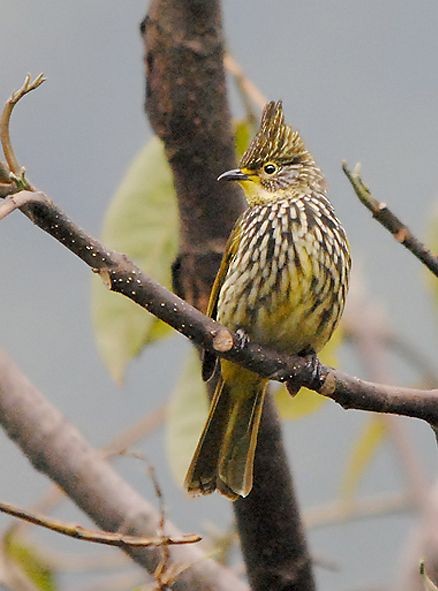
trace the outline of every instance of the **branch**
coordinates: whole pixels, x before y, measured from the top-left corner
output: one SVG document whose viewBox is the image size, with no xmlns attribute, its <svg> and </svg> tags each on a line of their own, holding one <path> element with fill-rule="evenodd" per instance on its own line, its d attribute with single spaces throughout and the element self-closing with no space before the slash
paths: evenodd
<svg viewBox="0 0 438 591">
<path fill-rule="evenodd" d="M 155 537 L 159 527 L 160 517 L 156 510 L 120 477 L 102 457 L 100 452 L 92 448 L 82 436 L 42 395 L 23 375 L 5 353 L 0 352 L 0 422 L 10 437 L 22 450 L 37 470 L 41 471 L 58 484 L 73 501 L 100 527 L 108 532 L 119 532 L 126 536 Z M 231 589 L 238 591 L 247 591 L 247 587 L 228 570 L 207 558 L 198 546 L 179 545 L 169 548 L 172 564 L 180 573 L 172 588 L 176 591 L 227 591 Z M 153 575 L 161 559 L 160 548 L 138 548 L 124 545 L 123 550 Z M 175 526 L 166 522 L 166 535 L 172 538 L 178 538 L 182 535 Z"/>
<path fill-rule="evenodd" d="M 90 530 L 79 525 L 65 522 L 44 516 L 4 502 L 0 502 L 0 512 L 8 514 L 28 522 L 34 525 L 37 525 L 66 536 L 85 541 L 123 548 L 127 546 L 132 547 L 153 547 L 186 544 L 198 542 L 203 538 L 196 534 L 185 534 L 181 537 L 171 537 L 164 535 L 149 537 L 130 536 L 115 532 Z"/>
<path fill-rule="evenodd" d="M 27 203 L 21 209 L 28 218 L 75 254 L 102 278 L 108 288 L 124 295 L 156 316 L 195 343 L 205 349 L 256 372 L 262 376 L 283 382 L 292 381 L 330 398 L 345 408 L 403 415 L 421 419 L 434 426 L 438 425 L 438 389 L 415 389 L 369 382 L 320 364 L 319 379 L 315 380 L 312 369 L 306 359 L 298 356 L 290 356 L 271 351 L 251 342 L 242 347 L 238 337 L 226 328 L 210 318 L 147 276 L 126 256 L 110 250 L 71 221 L 50 199 L 40 192 L 32 193 L 36 197 L 33 203 L 25 191 Z"/>
<path fill-rule="evenodd" d="M 361 177 L 357 165 L 351 172 L 348 167 L 347 162 L 342 162 L 342 168 L 350 182 L 359 199 L 371 212 L 374 218 L 389 231 L 398 242 L 402 244 L 428 268 L 434 275 L 438 277 L 438 257 L 433 255 L 419 239 L 415 237 L 407 226 L 388 208 L 386 204 L 375 199 L 368 188 L 364 183 Z"/>
</svg>

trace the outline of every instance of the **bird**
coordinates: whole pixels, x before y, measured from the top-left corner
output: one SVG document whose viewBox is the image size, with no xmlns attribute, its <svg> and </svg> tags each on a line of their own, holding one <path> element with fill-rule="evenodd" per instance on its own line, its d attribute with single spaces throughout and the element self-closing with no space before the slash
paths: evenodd
<svg viewBox="0 0 438 591">
<path fill-rule="evenodd" d="M 285 122 L 282 101 L 270 101 L 264 107 L 259 130 L 243 155 L 237 169 L 229 170 L 219 176 L 217 180 L 238 182 L 243 190 L 248 206 L 235 224 L 229 236 L 223 257 L 210 294 L 207 315 L 238 334 L 244 344 L 247 340 L 280 353 L 305 356 L 313 359 L 328 341 L 340 319 L 347 295 L 351 263 L 349 243 L 345 231 L 328 198 L 325 178 L 304 143 L 299 132 Z M 254 461 L 263 406 L 267 391 L 268 379 L 225 359 L 217 360 L 212 353 L 204 352 L 203 376 L 207 381 L 215 374 L 217 381 L 207 419 L 185 478 L 185 488 L 190 495 L 209 494 L 216 490 L 233 501 L 247 496 L 253 488 Z"/>
</svg>

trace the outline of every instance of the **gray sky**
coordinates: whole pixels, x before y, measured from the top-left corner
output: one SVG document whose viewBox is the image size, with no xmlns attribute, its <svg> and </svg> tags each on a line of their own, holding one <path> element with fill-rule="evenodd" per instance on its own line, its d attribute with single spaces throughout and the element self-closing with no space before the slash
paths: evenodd
<svg viewBox="0 0 438 591">
<path fill-rule="evenodd" d="M 437 196 L 436 179 L 438 148 L 437 3 L 424 0 L 412 3 L 343 0 L 298 2 L 253 0 L 250 11 L 235 0 L 224 1 L 225 30 L 229 48 L 251 78 L 270 99 L 283 98 L 288 120 L 300 131 L 328 179 L 332 199 L 350 237 L 356 268 L 360 268 L 370 294 L 385 308 L 391 324 L 430 359 L 436 358 L 436 314 L 426 289 L 422 267 L 379 226 L 358 202 L 339 168 L 342 159 L 362 162 L 364 177 L 377 197 L 385 201 L 423 238 Z M 12 129 L 16 150 L 32 181 L 47 192 L 72 218 L 93 233 L 98 233 L 105 208 L 132 157 L 151 134 L 143 113 L 143 48 L 137 28 L 148 3 L 138 0 L 125 3 L 112 0 L 74 1 L 3 0 L 0 42 L 1 69 L 0 100 L 5 100 L 27 73 L 44 71 L 49 82 L 18 106 Z M 187 349 L 181 337 L 154 347 L 133 364 L 122 391 L 112 384 L 95 350 L 89 318 L 89 273 L 85 266 L 17 213 L 0 224 L 0 265 L 3 281 L 0 311 L 1 342 L 35 383 L 97 446 L 141 414 L 159 405 L 172 387 Z M 340 574 L 317 571 L 324 590 L 341 590 L 393 579 L 400 550 L 412 520 L 393 517 L 320 530 L 311 534 L 312 551 L 340 563 Z M 286 426 L 286 440 L 294 466 L 301 503 L 307 507 L 335 498 L 347 456 L 364 418 L 358 413 L 344 413 L 328 405 L 320 414 Z M 190 531 L 221 514 L 230 519 L 228 503 L 217 498 L 187 501 L 174 485 L 164 461 L 162 436 L 158 433 L 142 447 L 159 466 L 172 520 Z M 0 457 L 9 475 L 1 479 L 0 499 L 29 504 L 46 485 L 8 441 L 1 435 Z M 394 452 L 386 445 L 367 474 L 360 492 L 395 491 L 403 481 Z M 433 441 L 424 427 L 408 422 L 417 449 L 431 478 L 435 469 Z M 120 463 L 122 471 L 148 496 L 151 489 L 140 469 Z M 163 371 L 163 353 L 173 355 L 173 369 Z M 242 112 L 235 91 L 231 102 L 236 115 Z M 410 376 L 399 363 L 394 367 L 401 380 Z"/>
</svg>

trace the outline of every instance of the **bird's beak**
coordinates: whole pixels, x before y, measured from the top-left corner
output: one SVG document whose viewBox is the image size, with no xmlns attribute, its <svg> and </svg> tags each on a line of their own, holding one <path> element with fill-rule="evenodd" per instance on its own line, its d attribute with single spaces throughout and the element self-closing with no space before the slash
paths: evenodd
<svg viewBox="0 0 438 591">
<path fill-rule="evenodd" d="M 232 169 L 221 174 L 217 179 L 219 181 L 225 180 L 228 181 L 241 181 L 250 180 L 248 175 L 240 169 Z"/>
</svg>

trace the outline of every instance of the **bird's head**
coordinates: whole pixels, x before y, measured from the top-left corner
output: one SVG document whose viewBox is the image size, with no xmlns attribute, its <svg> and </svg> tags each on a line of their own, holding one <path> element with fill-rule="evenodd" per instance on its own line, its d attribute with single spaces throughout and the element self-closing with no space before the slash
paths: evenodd
<svg viewBox="0 0 438 591">
<path fill-rule="evenodd" d="M 285 123 L 282 105 L 281 101 L 270 101 L 264 108 L 259 131 L 242 157 L 239 168 L 225 172 L 219 176 L 217 180 L 234 180 L 239 182 L 244 190 L 249 205 L 255 205 L 272 202 L 287 197 L 299 196 L 305 191 L 311 189 L 322 191 L 324 187 L 324 180 L 311 155 L 307 150 L 298 132 Z"/>
</svg>

